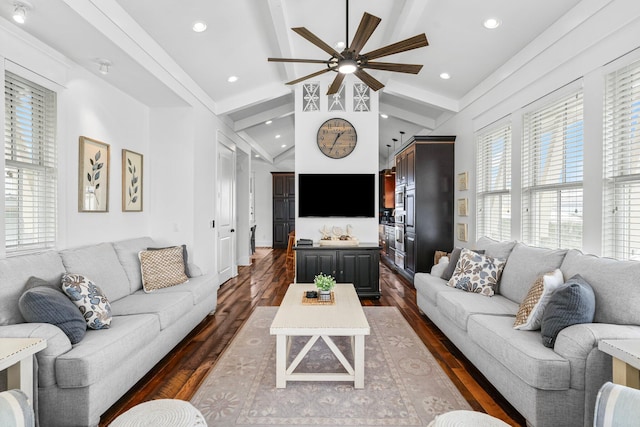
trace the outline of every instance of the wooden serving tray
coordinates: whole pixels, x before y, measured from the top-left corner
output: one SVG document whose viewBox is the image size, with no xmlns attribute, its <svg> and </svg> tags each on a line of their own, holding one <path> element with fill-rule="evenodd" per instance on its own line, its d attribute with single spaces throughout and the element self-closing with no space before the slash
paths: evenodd
<svg viewBox="0 0 640 427">
<path fill-rule="evenodd" d="M 305 305 L 334 305 L 335 303 L 335 295 L 333 291 L 330 294 L 330 300 L 320 300 L 318 296 L 318 298 L 307 298 L 306 296 L 306 292 L 305 290 L 302 294 L 302 304 Z"/>
</svg>

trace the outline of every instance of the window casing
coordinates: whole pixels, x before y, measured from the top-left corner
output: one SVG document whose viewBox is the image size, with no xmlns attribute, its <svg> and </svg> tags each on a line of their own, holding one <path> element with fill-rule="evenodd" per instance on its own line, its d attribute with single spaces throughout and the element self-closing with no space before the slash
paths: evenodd
<svg viewBox="0 0 640 427">
<path fill-rule="evenodd" d="M 522 153 L 522 235 L 525 242 L 532 245 L 555 248 L 582 248 L 583 223 L 583 95 L 581 89 L 553 101 L 535 110 L 525 113 L 524 118 Z"/>
<path fill-rule="evenodd" d="M 7 255 L 38 251 L 54 247 L 56 243 L 57 183 L 56 140 L 56 93 L 7 71 L 5 71 L 5 78 L 5 245 Z"/>
<path fill-rule="evenodd" d="M 604 181 L 603 190 L 603 246 L 604 254 L 615 258 L 640 260 L 640 60 L 606 75 L 604 119 L 603 170 Z"/>
<path fill-rule="evenodd" d="M 496 128 L 480 132 L 476 135 L 477 151 L 476 165 L 477 171 L 476 203 L 477 207 L 476 224 L 478 236 L 487 236 L 497 240 L 506 240 L 510 238 L 511 230 L 511 124 L 505 124 Z"/>
</svg>

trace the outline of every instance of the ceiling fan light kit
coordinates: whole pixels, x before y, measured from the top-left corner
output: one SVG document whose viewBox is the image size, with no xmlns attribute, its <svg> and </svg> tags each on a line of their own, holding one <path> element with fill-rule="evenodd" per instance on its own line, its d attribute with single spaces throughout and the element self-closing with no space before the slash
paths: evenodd
<svg viewBox="0 0 640 427">
<path fill-rule="evenodd" d="M 379 62 L 370 62 L 376 59 L 414 49 L 428 46 L 428 42 L 425 34 L 420 34 L 363 54 L 359 53 L 382 20 L 377 17 L 365 12 L 361 20 L 351 44 L 340 52 L 330 46 L 304 27 L 296 27 L 292 30 L 331 56 L 328 60 L 285 58 L 267 58 L 271 62 L 288 62 L 325 64 L 326 68 L 286 83 L 292 85 L 328 72 L 333 71 L 338 73 L 326 94 L 331 95 L 337 93 L 343 81 L 346 74 L 353 74 L 374 91 L 381 89 L 384 85 L 364 70 L 369 69 L 416 74 L 422 69 L 423 65 Z M 347 35 L 346 39 L 348 42 L 348 12 L 349 8 L 347 0 Z"/>
</svg>

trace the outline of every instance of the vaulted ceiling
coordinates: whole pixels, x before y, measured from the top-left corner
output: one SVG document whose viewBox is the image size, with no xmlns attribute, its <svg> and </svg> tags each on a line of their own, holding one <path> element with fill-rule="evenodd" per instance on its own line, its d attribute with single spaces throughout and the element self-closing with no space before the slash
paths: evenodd
<svg viewBox="0 0 640 427">
<path fill-rule="evenodd" d="M 292 87 L 284 83 L 320 69 L 318 64 L 287 64 L 267 62 L 268 57 L 328 59 L 327 54 L 292 31 L 290 27 L 305 27 L 331 46 L 345 40 L 347 14 L 346 0 L 28 0 L 31 8 L 22 29 L 151 107 L 184 105 L 185 96 L 196 98 L 233 127 L 265 161 L 274 161 L 291 155 L 295 149 Z M 353 37 L 364 11 L 383 19 L 363 51 L 375 49 L 420 33 L 426 34 L 430 46 L 386 57 L 384 61 L 425 65 L 420 73 L 414 75 L 371 70 L 371 74 L 386 86 L 380 91 L 380 112 L 389 116 L 380 120 L 380 155 L 386 159 L 393 138 L 400 139 L 400 130 L 409 135 L 430 130 L 472 101 L 469 96 L 473 89 L 538 37 L 551 25 L 581 1 L 577 0 L 558 0 L 541 2 L 518 0 L 350 0 L 348 12 L 349 36 Z M 11 19 L 13 0 L 3 0 L 0 4 L 0 15 L 15 25 Z M 107 75 L 99 74 L 97 58 L 108 59 L 112 64 Z M 502 22 L 496 30 L 483 28 L 482 22 L 492 16 Z M 206 22 L 207 30 L 198 34 L 191 29 L 195 21 Z M 447 81 L 439 77 L 444 71 L 452 77 Z M 237 82 L 228 83 L 229 76 L 237 76 Z"/>
</svg>

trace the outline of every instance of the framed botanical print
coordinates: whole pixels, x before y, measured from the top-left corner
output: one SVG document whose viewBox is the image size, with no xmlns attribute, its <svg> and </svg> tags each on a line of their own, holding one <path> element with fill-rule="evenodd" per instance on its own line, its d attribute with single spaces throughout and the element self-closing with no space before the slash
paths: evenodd
<svg viewBox="0 0 640 427">
<path fill-rule="evenodd" d="M 123 148 L 122 153 L 122 212 L 141 212 L 143 209 L 143 155 Z"/>
<path fill-rule="evenodd" d="M 456 236 L 459 241 L 466 242 L 468 239 L 467 235 L 468 231 L 468 225 L 465 223 L 458 223 L 456 226 Z"/>
<path fill-rule="evenodd" d="M 458 189 L 459 191 L 463 191 L 468 190 L 468 172 L 464 172 L 457 175 Z"/>
<path fill-rule="evenodd" d="M 468 216 L 468 200 L 467 198 L 457 199 L 457 211 L 459 216 Z"/>
<path fill-rule="evenodd" d="M 78 208 L 79 212 L 108 212 L 109 208 L 109 181 L 110 159 L 110 145 L 84 136 L 80 136 L 79 141 L 79 173 Z"/>
</svg>

